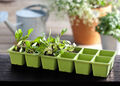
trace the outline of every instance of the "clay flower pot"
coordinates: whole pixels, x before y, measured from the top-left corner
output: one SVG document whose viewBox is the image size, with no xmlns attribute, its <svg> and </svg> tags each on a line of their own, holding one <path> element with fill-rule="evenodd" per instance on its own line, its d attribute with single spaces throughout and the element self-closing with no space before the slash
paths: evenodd
<svg viewBox="0 0 120 86">
<path fill-rule="evenodd" d="M 99 33 L 95 31 L 95 28 L 97 24 L 97 22 L 94 22 L 91 26 L 87 24 L 85 24 L 83 23 L 83 19 L 79 19 L 79 18 L 77 15 L 76 17 L 72 22 L 70 21 L 71 22 L 71 26 L 74 38 L 74 41 L 78 44 L 88 45 L 100 43 L 101 42 L 100 38 L 100 34 Z M 105 16 L 107 13 L 112 11 L 112 7 L 113 6 L 109 5 L 108 6 L 94 9 L 92 9 L 98 11 L 100 13 L 99 16 L 100 17 Z M 72 16 L 69 16 L 69 17 L 71 21 Z M 81 21 L 79 23 L 76 21 Z"/>
</svg>

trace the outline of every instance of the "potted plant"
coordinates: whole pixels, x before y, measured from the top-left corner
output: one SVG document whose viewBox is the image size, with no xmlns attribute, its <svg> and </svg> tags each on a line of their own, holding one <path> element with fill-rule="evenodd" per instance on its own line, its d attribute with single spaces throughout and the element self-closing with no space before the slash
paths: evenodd
<svg viewBox="0 0 120 86">
<path fill-rule="evenodd" d="M 63 11 L 64 12 L 69 15 L 69 17 L 71 24 L 72 29 L 74 38 L 74 41 L 79 44 L 88 44 L 86 45 L 100 43 L 100 36 L 98 32 L 96 32 L 95 27 L 98 23 L 98 18 L 102 16 L 104 16 L 109 12 L 111 12 L 113 7 L 117 5 L 112 5 L 116 3 L 115 2 L 114 0 L 55 0 L 53 4 L 51 5 L 54 6 L 55 11 L 57 8 L 57 11 L 62 12 L 62 14 L 64 14 Z"/>
<path fill-rule="evenodd" d="M 60 50 L 57 44 L 57 39 L 56 39 L 51 36 L 51 32 L 50 31 L 49 36 L 46 40 L 44 36 L 44 40 L 41 40 L 42 42 L 45 46 L 43 51 L 41 55 L 39 56 L 41 56 L 42 66 L 43 69 L 54 70 L 56 70 L 57 66 L 57 58 L 56 60 L 58 53 L 59 55 Z M 56 40 L 56 44 L 55 42 Z"/>
<path fill-rule="evenodd" d="M 40 55 L 40 50 L 41 50 L 39 46 L 41 46 L 37 43 L 39 42 L 35 42 L 28 40 L 24 43 L 26 44 L 26 48 L 25 53 L 26 51 L 25 55 L 26 63 L 28 67 L 39 68 L 41 65 L 41 61 L 40 57 L 39 53 Z"/>
<path fill-rule="evenodd" d="M 26 48 L 25 42 L 26 40 L 29 36 L 33 30 L 32 28 L 28 30 L 28 34 L 24 36 L 23 35 L 22 37 L 23 33 L 21 29 L 18 29 L 15 33 L 15 38 L 16 42 L 15 40 L 15 45 L 14 45 L 8 50 L 10 54 L 10 56 L 11 64 L 20 65 L 24 65 L 25 63 L 25 52 L 24 54 L 25 50 L 25 46 Z"/>
<path fill-rule="evenodd" d="M 96 27 L 96 31 L 100 33 L 101 34 L 101 38 L 102 44 L 103 49 L 112 50 L 117 50 L 117 47 L 119 48 L 119 46 L 118 47 L 117 44 L 118 42 L 118 45 L 120 45 L 119 40 L 120 42 L 120 13 L 116 11 L 115 12 L 109 13 L 105 16 L 100 18 L 99 21 L 100 21 L 98 25 Z"/>
</svg>

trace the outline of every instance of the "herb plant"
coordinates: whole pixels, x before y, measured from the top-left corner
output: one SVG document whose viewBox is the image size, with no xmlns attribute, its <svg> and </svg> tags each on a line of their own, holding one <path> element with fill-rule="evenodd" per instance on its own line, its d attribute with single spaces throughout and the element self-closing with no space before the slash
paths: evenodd
<svg viewBox="0 0 120 86">
<path fill-rule="evenodd" d="M 71 45 L 71 42 L 67 40 L 62 40 L 60 39 L 63 34 L 64 36 L 64 34 L 67 30 L 68 29 L 63 29 L 60 34 L 59 33 L 56 37 L 52 37 L 51 35 L 51 31 L 50 31 L 48 36 L 47 39 L 45 34 L 42 35 L 44 36 L 40 36 L 35 39 L 36 40 L 30 41 L 28 40 L 24 43 L 26 43 L 26 52 L 29 53 L 37 53 L 45 55 L 53 56 L 57 56 L 57 55 L 66 51 L 73 51 L 75 47 L 75 43 L 74 45 Z"/>
<path fill-rule="evenodd" d="M 71 42 L 67 40 L 60 40 L 61 36 L 64 35 L 64 33 L 67 31 L 67 29 L 63 29 L 60 34 L 58 34 L 58 36 L 56 38 L 54 38 L 51 36 L 51 32 L 49 33 L 49 37 L 47 38 L 47 41 L 50 41 L 48 47 L 45 48 L 45 50 L 44 50 L 44 55 L 57 56 L 58 54 L 65 52 L 65 51 L 73 51 L 74 50 L 74 47 L 71 45 Z M 50 41 L 51 40 L 51 41 Z"/>
<path fill-rule="evenodd" d="M 120 40 L 120 13 L 118 12 L 111 12 L 113 13 L 109 13 L 105 16 L 99 19 L 100 21 L 100 22 L 96 27 L 96 31 L 103 35 L 107 35 L 112 36 L 118 40 L 119 42 Z"/>
<path fill-rule="evenodd" d="M 29 35 L 33 32 L 33 28 L 32 28 L 28 30 L 28 34 L 24 36 L 23 37 L 23 33 L 21 29 L 18 29 L 15 33 L 15 41 L 16 39 L 14 51 L 23 52 L 25 51 L 25 40 L 29 38 Z"/>
<path fill-rule="evenodd" d="M 27 53 L 39 53 L 39 47 L 37 45 L 38 43 L 37 42 L 33 43 L 28 40 L 25 41 L 26 47 L 26 49 L 25 49 Z"/>
</svg>

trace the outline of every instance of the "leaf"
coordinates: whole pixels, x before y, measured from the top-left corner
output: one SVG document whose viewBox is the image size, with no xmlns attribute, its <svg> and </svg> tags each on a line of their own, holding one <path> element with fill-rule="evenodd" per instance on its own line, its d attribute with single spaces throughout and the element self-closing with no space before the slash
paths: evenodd
<svg viewBox="0 0 120 86">
<path fill-rule="evenodd" d="M 44 44 L 41 44 L 38 48 L 38 52 L 39 50 L 41 54 L 44 54 L 44 51 L 46 47 Z"/>
<path fill-rule="evenodd" d="M 19 40 L 20 41 L 23 34 L 22 30 L 21 29 L 17 29 L 19 30 L 16 30 L 15 34 L 15 38 L 18 44 Z"/>
<path fill-rule="evenodd" d="M 14 49 L 15 49 L 16 52 L 17 50 L 17 46 L 16 45 Z"/>
<path fill-rule="evenodd" d="M 28 30 L 28 36 L 32 33 L 34 29 L 32 28 Z"/>
<path fill-rule="evenodd" d="M 25 40 L 29 38 L 28 34 L 27 36 L 26 34 L 25 36 L 21 38 L 21 40 Z"/>
<path fill-rule="evenodd" d="M 66 27 L 65 29 L 62 29 L 61 34 L 61 36 L 64 35 L 65 31 L 66 33 L 67 31 Z"/>
<path fill-rule="evenodd" d="M 17 31 L 15 33 L 15 39 L 18 43 L 19 39 L 19 35 Z"/>
<path fill-rule="evenodd" d="M 65 46 L 66 45 L 62 43 L 58 43 L 60 44 L 58 45 L 60 49 L 63 49 Z"/>
<path fill-rule="evenodd" d="M 23 33 L 21 29 L 18 29 L 18 34 L 19 32 L 20 37 L 22 37 Z"/>
<path fill-rule="evenodd" d="M 48 43 L 54 43 L 55 41 L 55 37 L 54 39 L 51 35 L 47 40 Z"/>
<path fill-rule="evenodd" d="M 21 38 L 21 40 L 25 40 L 29 38 L 29 35 L 33 32 L 33 28 L 32 28 L 28 30 L 28 34 Z"/>
<path fill-rule="evenodd" d="M 31 45 L 30 41 L 28 40 L 25 41 L 26 47 L 30 47 Z"/>
<path fill-rule="evenodd" d="M 60 37 L 58 35 L 55 39 L 55 43 L 58 44 L 59 44 L 60 40 Z"/>
<path fill-rule="evenodd" d="M 37 42 L 36 42 L 31 46 L 33 47 L 37 45 Z"/>
<path fill-rule="evenodd" d="M 33 42 L 37 42 L 40 43 L 40 39 L 43 37 L 40 36 L 38 37 L 34 40 L 33 41 Z"/>
</svg>

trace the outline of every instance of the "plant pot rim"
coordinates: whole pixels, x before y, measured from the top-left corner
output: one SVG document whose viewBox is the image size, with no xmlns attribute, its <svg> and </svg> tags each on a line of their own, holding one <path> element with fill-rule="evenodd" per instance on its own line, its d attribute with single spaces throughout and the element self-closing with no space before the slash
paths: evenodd
<svg viewBox="0 0 120 86">
<path fill-rule="evenodd" d="M 94 64 L 99 65 L 103 65 L 107 66 L 110 65 L 111 60 L 110 62 L 109 60 L 109 63 L 97 62 L 92 62 L 93 66 Z"/>
<path fill-rule="evenodd" d="M 92 64 L 96 64 L 103 65 L 110 65 L 113 59 L 114 59 L 112 55 L 112 57 L 106 56 L 96 56 L 92 62 Z M 106 58 L 104 57 L 110 58 L 109 62 L 106 63 L 102 62 L 97 62 L 95 61 L 96 57 L 101 57 Z"/>
<path fill-rule="evenodd" d="M 92 10 L 98 10 L 99 11 L 106 8 L 111 7 L 112 9 L 112 5 L 110 4 L 107 5 L 102 7 L 96 8 L 92 8 Z M 69 18 L 74 16 L 75 18 L 75 16 L 78 17 L 80 16 L 76 15 L 71 15 L 68 13 Z"/>
<path fill-rule="evenodd" d="M 8 52 L 11 53 L 23 54 L 25 54 L 25 52 L 21 52 L 13 51 L 13 48 L 16 46 L 14 45 L 8 49 Z"/>
<path fill-rule="evenodd" d="M 117 50 L 107 50 L 103 49 L 105 50 L 100 50 L 99 53 L 102 51 L 114 52 L 113 56 L 108 56 L 111 57 L 115 57 L 116 53 L 117 55 Z"/>
<path fill-rule="evenodd" d="M 36 56 L 37 55 L 38 57 L 39 53 L 29 53 L 25 52 L 25 55 L 31 55 Z"/>
<path fill-rule="evenodd" d="M 73 59 L 77 62 L 88 63 L 92 63 L 92 62 L 96 55 L 84 54 L 79 53 L 75 59 Z M 78 59 L 79 55 L 83 55 L 92 56 L 92 59 L 90 61 L 82 60 Z"/>
<path fill-rule="evenodd" d="M 57 59 L 60 60 L 72 61 L 75 61 L 73 57 L 73 59 L 70 59 L 58 57 Z"/>
<path fill-rule="evenodd" d="M 87 48 L 82 49 L 85 50 L 85 49 L 92 50 L 97 50 L 98 52 L 99 49 Z"/>
<path fill-rule="evenodd" d="M 100 34 L 100 36 L 112 37 L 113 36 L 109 35 Z"/>
<path fill-rule="evenodd" d="M 40 54 L 41 58 L 48 58 L 57 59 L 59 57 L 57 56 L 53 56 L 45 55 L 41 54 L 41 56 Z"/>
<path fill-rule="evenodd" d="M 71 54 L 76 54 L 74 58 L 73 56 L 72 60 L 71 58 L 69 59 L 70 58 L 65 58 L 61 56 L 62 54 L 59 54 L 57 59 L 61 60 L 74 61 L 75 61 L 75 59 L 78 53 L 73 53 Z M 67 52 L 62 53 L 64 54 L 65 53 Z M 68 53 L 70 53 L 69 51 Z"/>
<path fill-rule="evenodd" d="M 25 54 L 25 52 L 21 52 L 11 51 L 7 51 L 10 53 L 22 54 Z"/>
<path fill-rule="evenodd" d="M 84 60 L 74 60 L 75 62 L 86 63 L 92 63 L 92 60 L 88 61 Z"/>
</svg>

